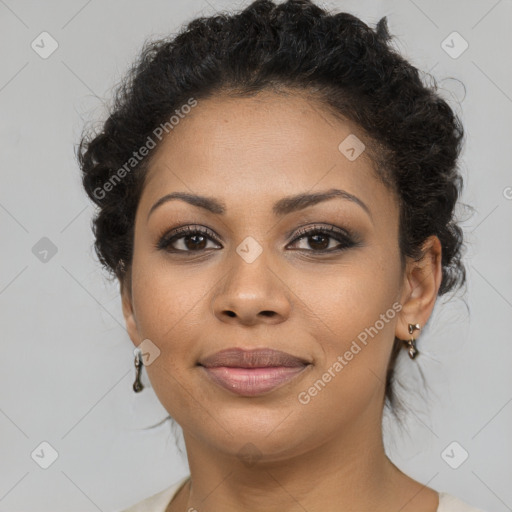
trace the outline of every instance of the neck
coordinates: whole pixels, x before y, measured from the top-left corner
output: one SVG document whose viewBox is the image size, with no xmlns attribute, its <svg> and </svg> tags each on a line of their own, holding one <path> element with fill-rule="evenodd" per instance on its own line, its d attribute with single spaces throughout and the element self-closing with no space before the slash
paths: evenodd
<svg viewBox="0 0 512 512">
<path fill-rule="evenodd" d="M 278 456 L 266 456 L 259 452 L 252 461 L 217 449 L 203 440 L 184 432 L 191 476 L 190 485 L 185 487 L 179 508 L 187 510 L 221 510 L 225 512 L 248 510 L 256 512 L 274 510 L 285 512 L 309 510 L 335 511 L 346 510 L 370 510 L 377 512 L 399 509 L 403 512 L 436 512 L 438 503 L 437 493 L 404 475 L 386 456 L 382 440 L 380 415 L 373 418 L 360 418 L 361 422 L 333 435 L 328 439 L 319 439 L 309 446 L 293 447 L 294 455 L 282 453 Z"/>
</svg>

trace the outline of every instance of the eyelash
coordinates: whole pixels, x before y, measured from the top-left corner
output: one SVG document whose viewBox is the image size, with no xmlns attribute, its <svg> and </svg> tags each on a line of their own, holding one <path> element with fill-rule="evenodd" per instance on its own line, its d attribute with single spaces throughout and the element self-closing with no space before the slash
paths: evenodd
<svg viewBox="0 0 512 512">
<path fill-rule="evenodd" d="M 349 233 L 334 226 L 321 226 L 315 225 L 311 227 L 301 228 L 295 233 L 295 237 L 291 243 L 295 243 L 305 238 L 320 234 L 336 240 L 342 244 L 342 247 L 318 250 L 312 249 L 297 249 L 300 250 L 320 254 L 335 253 L 343 251 L 358 244 L 353 241 L 353 237 Z M 199 226 L 186 226 L 175 229 L 161 237 L 155 246 L 155 249 L 164 250 L 170 253 L 187 253 L 202 252 L 208 249 L 203 249 L 195 251 L 193 250 L 169 249 L 169 246 L 174 242 L 187 236 L 200 235 L 207 237 L 219 244 L 221 243 L 213 232 L 207 228 Z"/>
</svg>

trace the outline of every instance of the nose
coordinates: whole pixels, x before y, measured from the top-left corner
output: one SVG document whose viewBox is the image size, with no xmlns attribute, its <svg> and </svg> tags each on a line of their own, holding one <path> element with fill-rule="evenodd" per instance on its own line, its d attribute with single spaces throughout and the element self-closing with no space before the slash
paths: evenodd
<svg viewBox="0 0 512 512">
<path fill-rule="evenodd" d="M 291 292 L 282 276 L 277 272 L 269 267 L 266 258 L 261 254 L 255 261 L 248 263 L 241 258 L 235 252 L 233 260 L 228 263 L 229 270 L 221 282 L 219 291 L 215 294 L 212 304 L 213 313 L 219 320 L 229 323 L 237 323 L 249 326 L 259 323 L 276 324 L 285 321 L 289 316 L 291 309 L 291 304 L 290 300 Z"/>
</svg>

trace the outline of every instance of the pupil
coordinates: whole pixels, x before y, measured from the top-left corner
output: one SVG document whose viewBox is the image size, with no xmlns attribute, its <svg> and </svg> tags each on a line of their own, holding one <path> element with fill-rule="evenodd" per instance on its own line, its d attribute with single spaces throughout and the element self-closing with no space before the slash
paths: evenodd
<svg viewBox="0 0 512 512">
<path fill-rule="evenodd" d="M 320 234 L 316 234 L 318 235 L 311 235 L 310 239 L 314 240 L 312 244 L 310 240 L 310 245 L 312 248 L 319 249 L 319 250 L 326 249 L 328 246 L 328 237 L 325 237 L 327 236 Z M 320 242 L 318 242 L 318 239 L 323 239 L 324 243 Z M 316 246 L 320 244 L 320 247 Z M 327 244 L 325 243 L 327 240 Z"/>
<path fill-rule="evenodd" d="M 187 249 L 195 249 L 199 248 L 200 249 L 204 248 L 205 238 L 204 236 L 200 235 L 191 235 L 186 238 L 186 243 Z M 195 242 L 190 243 L 188 242 L 192 239 L 200 239 L 202 240 L 198 243 L 201 244 L 202 241 L 202 245 L 199 245 Z"/>
</svg>

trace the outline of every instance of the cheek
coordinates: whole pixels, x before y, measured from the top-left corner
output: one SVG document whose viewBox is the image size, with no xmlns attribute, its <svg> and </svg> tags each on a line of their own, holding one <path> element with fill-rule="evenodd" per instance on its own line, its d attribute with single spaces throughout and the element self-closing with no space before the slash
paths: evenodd
<svg viewBox="0 0 512 512">
<path fill-rule="evenodd" d="M 384 264 L 382 258 L 358 256 L 342 265 L 333 266 L 332 270 L 314 275 L 305 273 L 301 279 L 297 279 L 295 293 L 304 299 L 304 313 L 307 317 L 304 325 L 312 339 L 316 340 L 321 350 L 318 372 L 322 373 L 329 370 L 338 377 L 331 380 L 341 386 L 346 386 L 349 380 L 356 385 L 367 383 L 374 387 L 380 379 L 384 379 L 393 342 L 397 315 L 402 307 L 397 300 L 399 293 L 399 261 L 395 258 L 389 258 L 396 264 Z M 326 381 L 331 378 L 326 374 Z"/>
<path fill-rule="evenodd" d="M 176 267 L 146 264 L 138 267 L 134 264 L 133 291 L 133 299 L 140 340 L 149 339 L 158 349 L 158 357 L 145 368 L 153 389 L 160 401 L 168 411 L 173 411 L 173 418 L 185 425 L 193 404 L 197 403 L 196 390 L 190 384 L 191 370 L 196 364 L 198 345 L 204 337 L 205 305 L 212 283 L 205 281 L 206 273 L 194 277 L 191 273 Z"/>
<path fill-rule="evenodd" d="M 344 259 L 343 264 L 337 264 L 327 268 L 301 272 L 294 280 L 294 292 L 303 301 L 313 318 L 317 317 L 319 321 L 323 321 L 324 328 L 333 335 L 341 335 L 341 339 L 352 339 L 367 327 L 372 325 L 389 309 L 399 296 L 399 260 L 390 255 L 387 265 L 383 260 L 371 254 L 365 255 L 362 251 L 352 257 Z"/>
<path fill-rule="evenodd" d="M 207 331 L 207 326 L 212 324 L 209 303 L 214 288 L 221 276 L 215 269 L 191 264 L 171 265 L 163 256 L 144 255 L 134 258 L 132 291 L 135 312 L 140 340 L 149 339 L 159 349 L 159 356 L 146 370 L 156 392 L 164 404 L 180 408 L 176 401 L 188 396 L 183 390 L 191 376 L 190 371 L 194 369 L 204 341 L 212 333 Z"/>
<path fill-rule="evenodd" d="M 176 333 L 186 324 L 195 324 L 201 322 L 201 313 L 204 322 L 204 303 L 216 279 L 216 275 L 212 275 L 212 271 L 198 271 L 199 267 L 191 263 L 175 264 L 169 263 L 161 251 L 141 254 L 135 254 L 133 264 L 133 281 L 132 288 L 134 300 L 134 307 L 140 335 L 151 339 L 156 343 L 175 343 L 179 345 Z"/>
<path fill-rule="evenodd" d="M 317 314 L 310 318 L 309 333 L 321 349 L 320 356 L 314 373 L 306 380 L 297 397 L 298 403 L 305 407 L 304 412 L 313 417 L 320 415 L 331 418 L 334 422 L 350 423 L 363 414 L 370 404 L 376 404 L 376 411 L 384 392 L 387 367 L 394 338 L 396 316 L 401 307 L 392 294 L 378 275 L 358 274 L 351 269 L 351 277 L 327 280 L 329 293 L 310 293 L 311 306 Z"/>
</svg>

